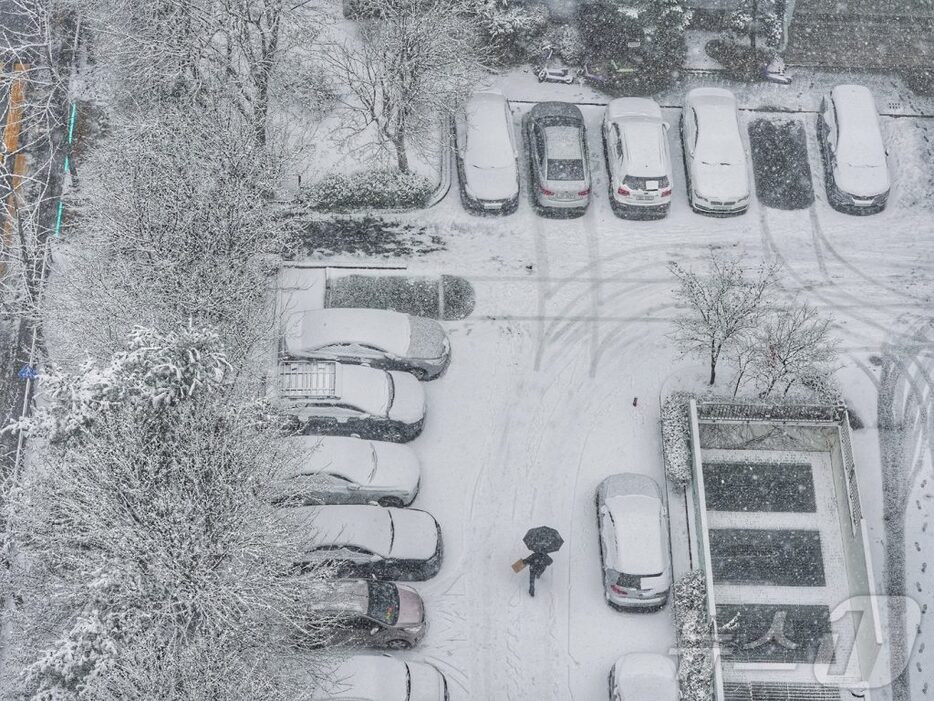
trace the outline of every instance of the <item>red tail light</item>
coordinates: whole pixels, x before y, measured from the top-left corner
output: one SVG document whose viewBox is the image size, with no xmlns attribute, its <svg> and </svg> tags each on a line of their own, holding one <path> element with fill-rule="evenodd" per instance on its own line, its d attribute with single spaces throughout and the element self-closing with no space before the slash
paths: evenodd
<svg viewBox="0 0 934 701">
<path fill-rule="evenodd" d="M 609 587 L 615 593 L 621 595 L 628 595 L 628 591 L 614 584 Z"/>
<path fill-rule="evenodd" d="M 631 194 L 631 191 L 627 188 L 623 186 L 620 186 L 616 192 L 620 195 L 627 196 Z"/>
<path fill-rule="evenodd" d="M 666 197 L 664 196 L 669 196 L 673 193 L 671 188 L 666 188 L 662 190 L 661 191 L 661 196 Z"/>
<path fill-rule="evenodd" d="M 542 186 L 539 186 L 540 191 L 542 195 L 549 196 L 553 196 L 555 193 Z"/>
<path fill-rule="evenodd" d="M 590 190 L 589 188 L 578 192 L 579 197 L 580 196 L 586 196 L 590 194 Z"/>
</svg>

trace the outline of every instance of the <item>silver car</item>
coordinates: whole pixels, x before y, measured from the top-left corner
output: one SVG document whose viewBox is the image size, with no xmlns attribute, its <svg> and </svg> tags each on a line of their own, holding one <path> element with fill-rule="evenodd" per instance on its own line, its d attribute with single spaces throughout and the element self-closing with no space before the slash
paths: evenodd
<svg viewBox="0 0 934 701">
<path fill-rule="evenodd" d="M 532 198 L 534 203 L 541 209 L 583 214 L 589 204 L 591 192 L 591 178 L 583 115 L 577 105 L 561 102 L 547 102 L 537 104 L 523 117 L 523 133 L 529 156 Z"/>
<path fill-rule="evenodd" d="M 391 582 L 372 580 L 340 580 L 329 583 L 309 605 L 314 619 L 328 621 L 322 639 L 315 636 L 315 644 L 326 646 L 347 645 L 401 649 L 408 649 L 419 643 L 424 636 L 426 630 L 423 601 L 414 589 Z"/>
<path fill-rule="evenodd" d="M 616 608 L 660 608 L 666 603 L 671 585 L 669 535 L 666 510 L 660 489 L 654 480 L 644 475 L 626 473 L 608 476 L 598 487 L 596 495 L 597 518 L 600 537 L 600 552 L 604 575 L 605 596 L 609 604 Z"/>
<path fill-rule="evenodd" d="M 282 346 L 282 355 L 287 358 L 316 358 L 368 365 L 377 368 L 410 372 L 423 381 L 433 379 L 444 373 L 450 359 L 450 343 L 441 325 L 436 320 L 380 309 L 329 308 L 295 314 L 286 320 Z"/>
</svg>

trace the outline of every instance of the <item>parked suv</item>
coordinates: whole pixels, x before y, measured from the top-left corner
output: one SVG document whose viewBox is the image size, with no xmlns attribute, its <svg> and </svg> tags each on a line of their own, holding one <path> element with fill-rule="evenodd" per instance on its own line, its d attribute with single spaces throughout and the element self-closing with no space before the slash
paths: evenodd
<svg viewBox="0 0 934 701">
<path fill-rule="evenodd" d="M 667 600 L 671 583 L 669 534 L 666 510 L 658 485 L 650 477 L 629 473 L 608 476 L 598 487 L 596 497 L 597 515 L 600 539 L 600 552 L 604 575 L 605 596 L 610 605 L 617 608 L 661 608 Z"/>
<path fill-rule="evenodd" d="M 668 124 L 662 118 L 661 108 L 654 100 L 643 98 L 617 98 L 608 104 L 603 123 L 603 140 L 609 178 L 608 182 L 610 202 L 617 214 L 663 217 L 668 212 L 672 193 L 672 171 L 668 142 Z"/>
<path fill-rule="evenodd" d="M 410 372 L 420 379 L 429 380 L 440 376 L 446 368 L 450 358 L 450 345 L 442 326 L 434 320 L 387 310 L 372 309 L 332 308 L 305 312 L 290 319 L 283 339 L 283 355 L 288 358 L 304 358 L 333 360 L 345 363 L 362 364 L 383 369 Z"/>
<path fill-rule="evenodd" d="M 735 97 L 730 91 L 719 88 L 697 88 L 688 92 L 682 113 L 681 130 L 689 197 L 692 208 L 699 212 L 713 214 L 737 214 L 747 211 L 750 199 L 750 189 L 745 148 L 739 124 Z"/>
<path fill-rule="evenodd" d="M 396 659 L 388 655 L 355 655 L 342 661 L 334 671 L 327 675 L 323 688 L 316 690 L 311 697 L 312 701 L 448 701 L 449 693 L 446 679 L 438 669 L 429 663 Z"/>
<path fill-rule="evenodd" d="M 284 455 L 286 462 L 271 487 L 273 502 L 281 505 L 346 504 L 364 504 L 376 502 L 383 506 L 407 506 L 413 501 L 419 489 L 420 477 L 419 461 L 413 450 L 405 445 L 383 441 L 371 441 L 353 437 L 323 436 L 298 436 L 283 439 L 290 450 Z"/>
<path fill-rule="evenodd" d="M 417 379 L 407 372 L 386 371 L 370 367 L 319 360 L 280 361 L 278 368 L 278 401 L 294 416 L 295 430 L 306 433 L 349 435 L 354 434 L 370 439 L 407 441 L 418 435 L 422 428 L 425 412 L 425 397 L 423 388 Z"/>
<path fill-rule="evenodd" d="M 338 577 L 373 577 L 386 580 L 421 581 L 433 577 L 440 569 L 443 551 L 440 526 L 429 513 L 417 509 L 385 507 L 373 505 L 328 505 L 284 508 L 279 510 L 283 518 L 299 532 L 307 535 L 304 544 L 304 554 L 298 565 L 301 570 L 321 562 L 334 566 Z"/>
<path fill-rule="evenodd" d="M 546 102 L 537 104 L 523 117 L 523 132 L 530 163 L 532 200 L 541 209 L 583 214 L 589 204 L 591 191 L 591 179 L 583 115 L 576 105 L 563 102 Z"/>
<path fill-rule="evenodd" d="M 476 93 L 467 102 L 456 123 L 456 141 L 458 173 L 461 185 L 460 189 L 465 208 L 507 214 L 516 210 L 519 195 L 518 153 L 515 139 L 512 114 L 505 96 L 501 92 L 490 91 Z"/>
<path fill-rule="evenodd" d="M 877 213 L 885 208 L 891 184 L 887 163 L 887 156 L 873 95 L 866 87 L 857 85 L 841 85 L 834 88 L 829 96 L 823 98 L 818 123 L 818 134 L 824 162 L 826 189 L 829 202 L 836 208 L 860 214 Z"/>
<path fill-rule="evenodd" d="M 328 584 L 324 591 L 310 603 L 310 609 L 315 615 L 315 619 L 329 622 L 321 643 L 326 646 L 345 645 L 407 649 L 419 643 L 426 631 L 423 600 L 414 589 L 391 582 L 375 580 L 339 580 Z"/>
</svg>

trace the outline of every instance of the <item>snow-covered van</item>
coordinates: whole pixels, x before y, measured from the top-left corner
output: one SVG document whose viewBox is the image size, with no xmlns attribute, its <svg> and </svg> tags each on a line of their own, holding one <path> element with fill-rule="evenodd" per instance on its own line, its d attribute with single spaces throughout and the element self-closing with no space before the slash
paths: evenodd
<svg viewBox="0 0 934 701">
<path fill-rule="evenodd" d="M 828 201 L 836 208 L 863 214 L 879 212 L 885 208 L 891 184 L 884 143 L 874 99 L 868 88 L 857 85 L 839 85 L 823 98 L 818 123 L 818 132 L 825 168 Z"/>
</svg>

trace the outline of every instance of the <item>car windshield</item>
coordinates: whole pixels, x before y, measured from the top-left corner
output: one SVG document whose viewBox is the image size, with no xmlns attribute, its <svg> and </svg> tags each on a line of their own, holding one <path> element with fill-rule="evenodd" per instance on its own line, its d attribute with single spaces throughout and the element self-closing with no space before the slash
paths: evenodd
<svg viewBox="0 0 934 701">
<path fill-rule="evenodd" d="M 371 618 L 387 625 L 394 625 L 398 622 L 400 602 L 397 587 L 392 582 L 374 581 L 368 581 L 368 606 L 367 615 Z"/>
<path fill-rule="evenodd" d="M 623 183 L 628 188 L 634 190 L 649 190 L 664 189 L 669 187 L 669 181 L 667 176 L 651 177 L 626 176 Z"/>
<path fill-rule="evenodd" d="M 547 162 L 547 179 L 559 181 L 580 181 L 584 179 L 584 171 L 583 162 L 578 159 L 549 159 Z"/>
<path fill-rule="evenodd" d="M 622 572 L 618 574 L 617 585 L 621 587 L 633 589 L 641 589 L 641 579 L 646 578 L 659 577 L 663 573 L 645 574 L 630 574 Z"/>
</svg>

